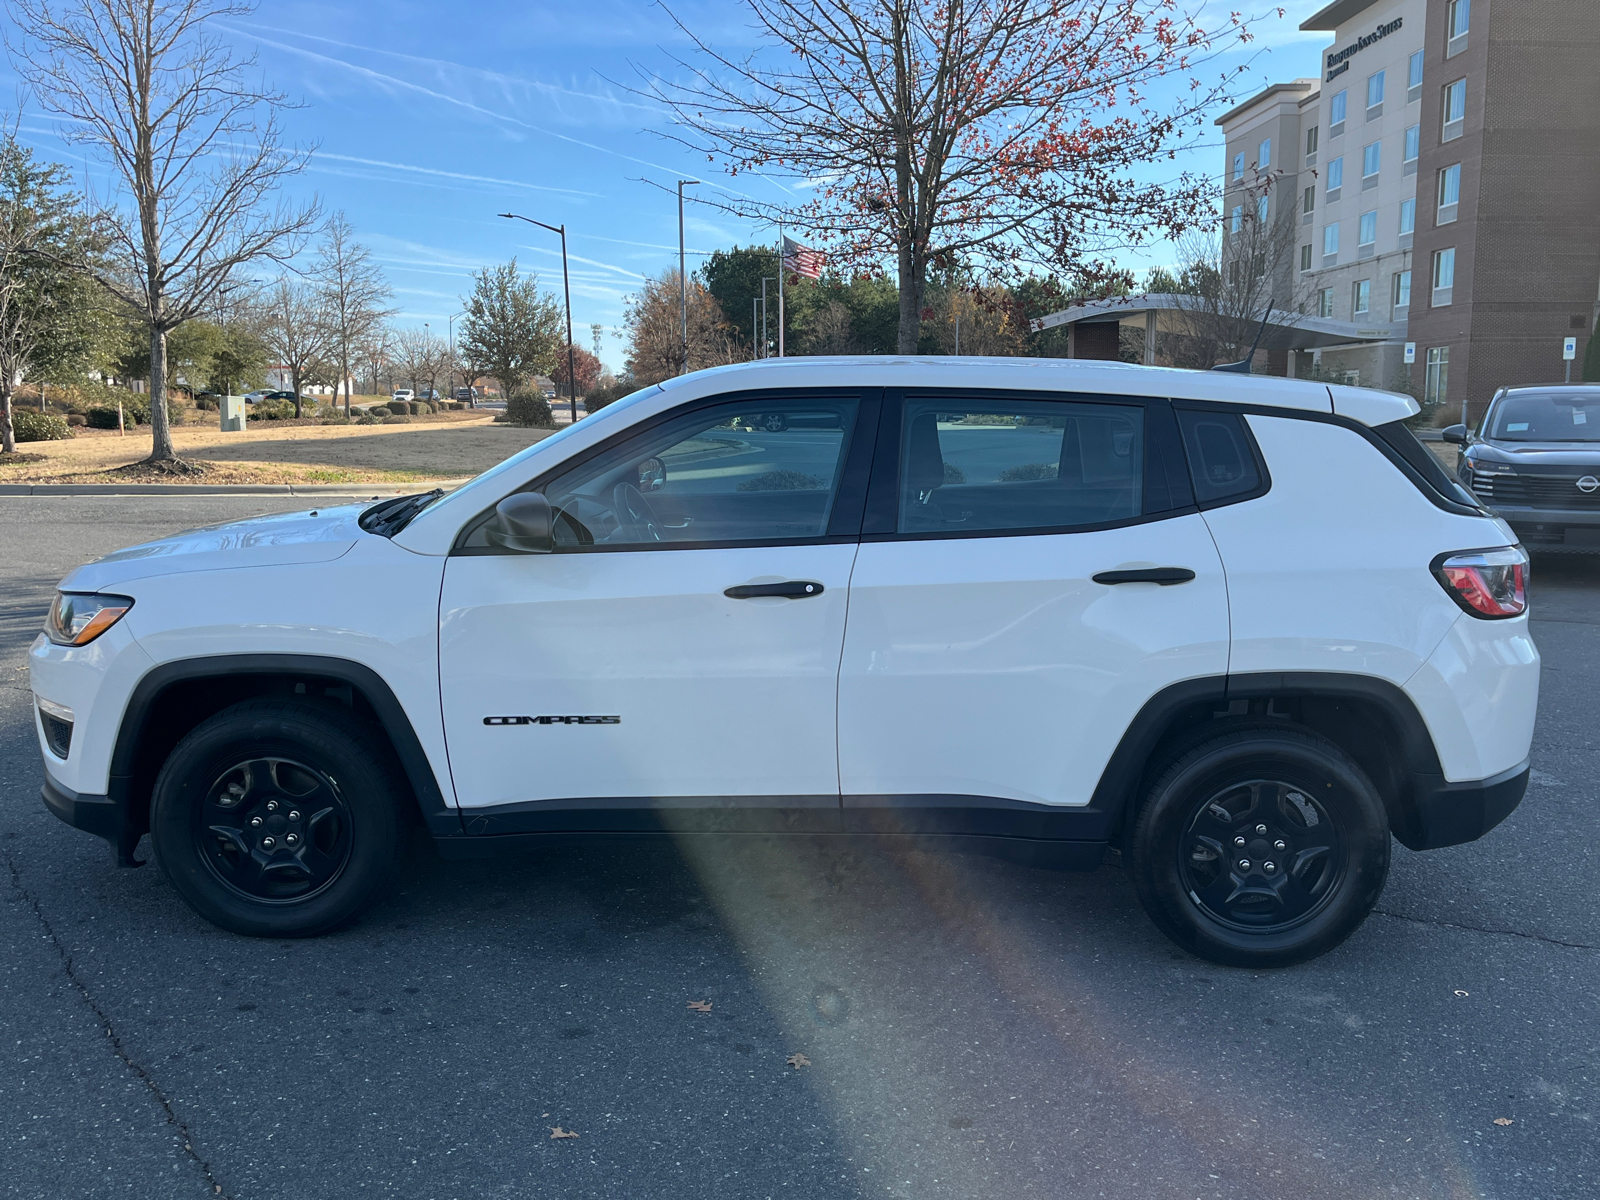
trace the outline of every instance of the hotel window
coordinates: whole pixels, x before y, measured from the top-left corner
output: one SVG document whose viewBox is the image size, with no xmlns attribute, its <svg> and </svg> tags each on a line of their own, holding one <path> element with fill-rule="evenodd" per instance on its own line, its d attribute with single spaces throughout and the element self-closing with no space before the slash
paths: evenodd
<svg viewBox="0 0 1600 1200">
<path fill-rule="evenodd" d="M 1447 9 L 1447 43 L 1445 57 L 1450 58 L 1464 50 L 1470 26 L 1470 0 L 1450 0 Z"/>
<path fill-rule="evenodd" d="M 1455 261 L 1455 247 L 1436 251 L 1433 256 L 1432 273 L 1432 305 L 1436 307 L 1446 306 L 1452 303 L 1453 280 Z"/>
<path fill-rule="evenodd" d="M 1372 210 L 1361 215 L 1359 219 L 1358 247 L 1363 253 L 1370 254 L 1375 243 L 1378 223 L 1377 219 L 1378 215 L 1376 210 Z"/>
<path fill-rule="evenodd" d="M 1331 98 L 1330 107 L 1330 137 L 1335 137 L 1342 134 L 1346 116 L 1347 102 L 1347 91 L 1341 91 Z"/>
<path fill-rule="evenodd" d="M 1307 130 L 1306 143 L 1306 167 L 1315 166 L 1318 147 L 1318 127 L 1313 126 Z"/>
<path fill-rule="evenodd" d="M 1235 206 L 1232 210 L 1230 216 L 1230 230 L 1232 234 L 1237 235 L 1242 232 L 1243 220 L 1243 211 L 1242 206 Z"/>
<path fill-rule="evenodd" d="M 1314 211 L 1315 205 L 1315 187 L 1306 187 L 1303 193 L 1303 212 L 1308 219 Z"/>
<path fill-rule="evenodd" d="M 1401 202 L 1400 209 L 1399 233 L 1402 238 L 1409 236 L 1414 232 L 1415 222 L 1415 199 L 1411 198 Z"/>
<path fill-rule="evenodd" d="M 1381 70 L 1368 77 L 1367 84 L 1367 103 L 1366 119 L 1371 120 L 1381 116 L 1385 90 L 1385 71 Z"/>
<path fill-rule="evenodd" d="M 1342 186 L 1343 161 L 1342 156 L 1330 161 L 1327 167 L 1327 197 L 1330 201 L 1338 199 L 1339 193 Z"/>
<path fill-rule="evenodd" d="M 1268 138 L 1259 143 L 1257 165 L 1259 170 L 1264 172 L 1270 169 L 1271 163 L 1272 140 Z"/>
<path fill-rule="evenodd" d="M 1309 243 L 1301 246 L 1300 251 L 1300 270 L 1303 272 L 1309 272 L 1312 268 L 1312 247 Z"/>
<path fill-rule="evenodd" d="M 1423 67 L 1424 51 L 1418 50 L 1409 57 L 1408 78 L 1408 91 L 1407 100 L 1408 104 L 1420 100 L 1423 77 Z"/>
<path fill-rule="evenodd" d="M 1371 280 L 1359 280 L 1353 284 L 1353 315 L 1364 315 L 1370 311 Z"/>
<path fill-rule="evenodd" d="M 1411 270 L 1404 270 L 1393 274 L 1391 299 L 1394 313 L 1398 315 L 1408 310 L 1410 300 L 1411 280 Z"/>
<path fill-rule="evenodd" d="M 1264 226 L 1267 222 L 1269 211 L 1269 196 L 1264 193 L 1256 199 L 1256 209 L 1255 214 L 1258 224 Z"/>
<path fill-rule="evenodd" d="M 1324 231 L 1324 245 L 1323 249 L 1324 259 L 1323 266 L 1332 265 L 1331 260 L 1336 257 L 1339 249 L 1339 225 L 1336 223 L 1325 226 Z"/>
<path fill-rule="evenodd" d="M 1450 141 L 1463 135 L 1466 94 L 1466 80 L 1463 78 L 1447 85 L 1443 90 L 1441 141 Z"/>
<path fill-rule="evenodd" d="M 1243 179 L 1244 175 L 1244 165 L 1245 159 L 1243 151 L 1235 155 L 1233 162 L 1233 172 L 1232 177 L 1234 181 L 1239 181 Z"/>
<path fill-rule="evenodd" d="M 1377 186 L 1381 157 L 1381 143 L 1375 142 L 1364 147 L 1363 154 L 1363 191 Z"/>
<path fill-rule="evenodd" d="M 1457 212 L 1460 194 L 1461 164 L 1455 164 L 1440 171 L 1438 178 L 1438 202 L 1436 224 L 1442 225 L 1454 222 L 1457 218 Z"/>
<path fill-rule="evenodd" d="M 1429 347 L 1426 356 L 1424 403 L 1430 405 L 1442 404 L 1446 400 L 1448 379 L 1449 347 Z"/>
<path fill-rule="evenodd" d="M 1334 293 L 1332 288 L 1324 288 L 1319 291 L 1318 298 L 1318 316 L 1324 318 L 1332 318 L 1334 314 Z"/>
<path fill-rule="evenodd" d="M 1420 124 L 1415 124 L 1405 129 L 1403 160 L 1403 176 L 1415 174 L 1420 151 Z"/>
</svg>

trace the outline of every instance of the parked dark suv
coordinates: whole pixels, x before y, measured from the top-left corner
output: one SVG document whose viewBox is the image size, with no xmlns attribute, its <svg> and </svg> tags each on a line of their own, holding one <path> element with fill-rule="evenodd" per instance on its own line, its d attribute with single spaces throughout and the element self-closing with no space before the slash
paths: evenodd
<svg viewBox="0 0 1600 1200">
<path fill-rule="evenodd" d="M 1492 399 L 1476 431 L 1458 423 L 1443 430 L 1444 439 L 1464 446 L 1458 469 L 1459 478 L 1488 506 L 1511 525 L 1526 548 L 1600 553 L 1600 384 L 1577 384 L 1503 389 Z"/>
</svg>

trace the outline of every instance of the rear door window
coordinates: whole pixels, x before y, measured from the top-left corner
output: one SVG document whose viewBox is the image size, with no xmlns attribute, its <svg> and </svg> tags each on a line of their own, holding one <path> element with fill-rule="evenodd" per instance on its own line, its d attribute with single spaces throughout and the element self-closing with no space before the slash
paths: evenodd
<svg viewBox="0 0 1600 1200">
<path fill-rule="evenodd" d="M 900 492 L 897 529 L 901 533 L 985 533 L 1028 529 L 1055 530 L 1101 525 L 1140 516 L 1144 503 L 1145 411 L 1143 405 L 1004 398 L 994 400 L 908 399 L 905 403 L 900 452 Z"/>
</svg>

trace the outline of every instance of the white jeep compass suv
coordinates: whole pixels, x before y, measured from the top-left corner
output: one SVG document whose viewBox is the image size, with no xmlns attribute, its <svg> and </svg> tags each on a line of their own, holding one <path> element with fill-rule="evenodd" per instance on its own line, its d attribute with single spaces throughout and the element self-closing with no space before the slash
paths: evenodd
<svg viewBox="0 0 1600 1200">
<path fill-rule="evenodd" d="M 1456 483 L 1401 422 L 1418 410 L 1409 397 L 1300 381 L 1061 360 L 860 358 L 775 360 L 705 371 L 637 392 L 540 442 L 455 491 L 217 525 L 115 553 L 69 574 L 30 656 L 48 807 L 69 824 L 102 835 L 127 864 L 146 831 L 163 872 L 198 913 L 239 934 L 280 937 L 324 932 L 362 909 L 392 874 L 407 824 L 418 815 L 445 855 L 476 856 L 540 839 L 636 834 L 864 834 L 1090 868 L 1118 847 L 1151 919 L 1180 946 L 1218 963 L 1280 965 L 1323 953 L 1358 927 L 1385 885 L 1392 835 L 1415 850 L 1477 839 L 1514 810 L 1525 789 L 1540 666 L 1525 613 L 1527 560 L 1510 530 Z"/>
</svg>

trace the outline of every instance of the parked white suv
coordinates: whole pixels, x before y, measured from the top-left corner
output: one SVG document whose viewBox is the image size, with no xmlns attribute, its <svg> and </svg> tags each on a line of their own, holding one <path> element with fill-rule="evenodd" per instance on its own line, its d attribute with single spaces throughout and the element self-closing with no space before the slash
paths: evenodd
<svg viewBox="0 0 1600 1200">
<path fill-rule="evenodd" d="M 1326 951 L 1357 928 L 1384 887 L 1392 834 L 1414 850 L 1477 839 L 1516 807 L 1525 789 L 1540 666 L 1525 614 L 1526 558 L 1509 529 L 1456 483 L 1400 422 L 1417 410 L 1408 397 L 1297 381 L 1051 359 L 775 359 L 697 373 L 634 394 L 537 443 L 454 492 L 221 524 L 112 554 L 69 574 L 30 657 L 49 808 L 69 823 L 107 838 L 126 865 L 147 830 L 156 860 L 189 905 L 227 930 L 262 936 L 315 935 L 355 915 L 392 874 L 409 815 L 419 813 L 444 854 L 478 856 L 539 838 L 659 833 L 860 834 L 931 841 L 1066 866 L 1093 866 L 1117 846 L 1150 916 L 1174 942 L 1215 962 L 1285 964 Z"/>
</svg>

